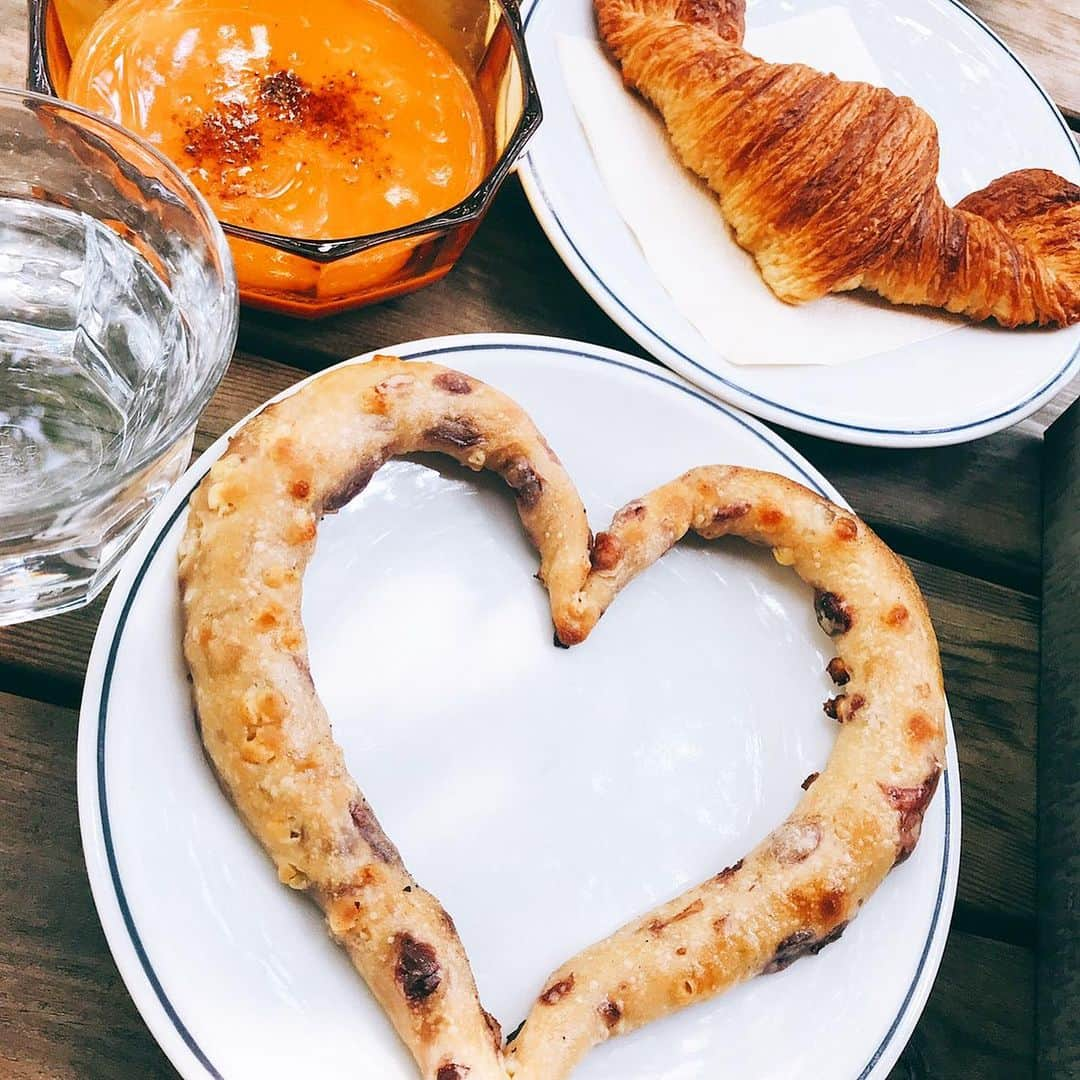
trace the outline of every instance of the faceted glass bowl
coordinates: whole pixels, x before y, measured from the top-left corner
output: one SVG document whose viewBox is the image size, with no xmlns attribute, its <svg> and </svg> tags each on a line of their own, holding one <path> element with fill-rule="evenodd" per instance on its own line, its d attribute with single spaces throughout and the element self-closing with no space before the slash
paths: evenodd
<svg viewBox="0 0 1080 1080">
<path fill-rule="evenodd" d="M 487 174 L 467 198 L 446 211 L 402 228 L 338 239 L 317 240 L 266 233 L 221 221 L 234 254 L 242 301 L 255 307 L 306 317 L 318 317 L 408 292 L 439 280 L 452 267 L 477 228 L 496 193 L 539 124 L 542 116 L 538 93 L 527 58 L 521 21 L 514 0 L 381 0 L 425 30 L 450 52 L 470 81 L 478 101 L 486 130 L 490 164 Z M 28 81 L 32 90 L 63 97 L 72 60 L 54 0 L 30 0 L 31 42 Z"/>
<path fill-rule="evenodd" d="M 189 461 L 196 421 L 228 366 L 236 336 L 238 305 L 235 277 L 225 236 L 204 200 L 166 159 L 133 135 L 101 118 L 48 97 L 22 91 L 0 90 L 0 626 L 80 606 L 106 585 L 146 517 Z"/>
</svg>

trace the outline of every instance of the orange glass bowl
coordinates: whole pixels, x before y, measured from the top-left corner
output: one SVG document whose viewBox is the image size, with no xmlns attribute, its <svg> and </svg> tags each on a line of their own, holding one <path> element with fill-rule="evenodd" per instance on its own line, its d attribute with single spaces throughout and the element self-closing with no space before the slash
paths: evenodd
<svg viewBox="0 0 1080 1080">
<path fill-rule="evenodd" d="M 456 206 L 415 223 L 390 230 L 340 239 L 318 240 L 268 233 L 221 221 L 233 252 L 242 301 L 252 306 L 303 317 L 321 317 L 414 290 L 439 280 L 454 264 L 481 221 L 497 191 L 542 119 L 539 97 L 526 52 L 522 24 L 513 0 L 380 0 L 423 29 L 448 50 L 469 79 L 480 107 L 489 149 L 487 172 L 475 189 Z M 31 0 L 28 88 L 63 99 L 72 62 L 55 0 Z"/>
</svg>

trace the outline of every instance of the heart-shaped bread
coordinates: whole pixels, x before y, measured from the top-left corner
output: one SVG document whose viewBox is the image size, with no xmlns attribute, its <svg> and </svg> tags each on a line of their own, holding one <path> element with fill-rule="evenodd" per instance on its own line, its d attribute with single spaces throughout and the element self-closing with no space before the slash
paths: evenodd
<svg viewBox="0 0 1080 1080">
<path fill-rule="evenodd" d="M 381 357 L 328 372 L 244 425 L 193 495 L 179 562 L 185 644 L 202 739 L 223 787 L 290 887 L 308 890 L 429 1080 L 560 1080 L 594 1044 L 758 974 L 778 971 L 835 940 L 887 873 L 913 850 L 945 757 L 945 703 L 936 641 L 925 605 L 907 567 L 858 518 L 784 477 L 732 466 L 699 467 L 618 511 L 609 529 L 592 538 L 581 500 L 557 457 L 519 405 L 470 376 L 430 364 Z M 765 546 L 815 588 L 817 619 L 838 647 L 827 671 L 841 690 L 824 708 L 840 725 L 833 753 L 790 817 L 743 859 L 578 955 L 549 977 L 524 1025 L 504 1050 L 498 1023 L 483 1010 L 455 925 L 436 899 L 415 883 L 348 771 L 311 677 L 301 613 L 302 575 L 314 551 L 317 521 L 355 496 L 389 457 L 416 451 L 441 451 L 474 469 L 493 468 L 514 490 L 521 519 L 540 556 L 539 578 L 548 589 L 557 645 L 582 643 L 619 590 L 691 530 L 708 539 L 731 533 Z"/>
</svg>

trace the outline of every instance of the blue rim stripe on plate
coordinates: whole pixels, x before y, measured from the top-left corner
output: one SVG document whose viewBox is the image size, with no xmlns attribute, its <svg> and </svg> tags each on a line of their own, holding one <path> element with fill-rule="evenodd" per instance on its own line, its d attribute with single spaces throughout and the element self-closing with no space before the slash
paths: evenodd
<svg viewBox="0 0 1080 1080">
<path fill-rule="evenodd" d="M 144 972 L 166 1014 L 186 1046 L 214 1080 L 224 1080 L 183 1022 L 162 986 L 136 927 L 121 881 L 114 848 L 108 806 L 105 773 L 105 737 L 109 697 L 117 657 L 127 619 L 142 583 L 162 544 L 186 506 L 192 491 L 188 491 L 157 535 L 137 573 L 120 615 L 110 647 L 103 682 L 98 718 L 97 761 L 97 782 L 103 841 L 116 898 L 128 934 Z"/>
<path fill-rule="evenodd" d="M 788 415 L 837 429 L 875 435 L 916 436 L 942 435 L 969 430 L 989 424 L 1021 412 L 1058 382 L 1080 358 L 1080 344 L 1076 347 L 1061 368 L 1039 388 L 1013 407 L 980 419 L 953 426 L 933 428 L 886 428 L 866 426 L 826 418 L 799 410 L 761 395 L 721 375 L 684 352 L 643 321 L 617 294 L 584 255 L 572 238 L 549 197 L 533 161 L 535 149 L 531 149 L 521 158 L 552 220 L 575 255 L 600 288 L 646 335 L 694 368 L 739 394 Z M 1033 85 L 1047 104 L 1065 135 L 1080 165 L 1080 146 L 1056 105 L 1036 79 L 1010 48 L 989 26 L 957 0 L 949 0 L 957 9 L 970 18 L 1002 48 Z M 526 34 L 533 16 L 542 5 L 543 0 L 534 0 L 525 16 L 523 24 Z"/>
<path fill-rule="evenodd" d="M 113 889 L 124 925 L 143 971 L 165 1013 L 184 1044 L 213 1080 L 224 1080 L 223 1074 L 218 1070 L 181 1019 L 160 980 L 139 933 L 124 889 L 113 843 L 105 774 L 106 734 L 111 686 L 127 620 L 144 580 L 160 548 L 185 509 L 198 482 L 206 475 L 212 463 L 208 463 L 160 528 L 135 575 L 114 629 L 104 673 L 98 711 L 97 752 L 97 789 L 103 841 Z M 525 351 L 553 353 L 601 362 L 650 378 L 685 393 L 734 420 L 788 462 L 817 494 L 828 497 L 817 481 L 780 445 L 733 409 L 659 371 L 648 371 L 613 357 L 574 348 L 518 342 L 513 344 L 479 343 L 423 349 L 412 352 L 400 350 L 402 358 L 415 359 L 478 351 Z M 856 1080 L 865 1080 L 887 1050 L 906 1015 L 920 981 L 933 944 L 945 898 L 951 843 L 951 797 L 950 772 L 944 769 L 945 822 L 942 867 L 931 922 L 916 970 L 896 1015 L 882 1041 Z"/>
</svg>

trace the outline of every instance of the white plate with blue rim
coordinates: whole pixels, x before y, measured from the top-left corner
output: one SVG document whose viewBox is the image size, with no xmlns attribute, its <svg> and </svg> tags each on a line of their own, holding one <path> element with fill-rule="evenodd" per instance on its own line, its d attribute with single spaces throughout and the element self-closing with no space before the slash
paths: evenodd
<svg viewBox="0 0 1080 1080">
<path fill-rule="evenodd" d="M 351 769 L 413 873 L 452 913 L 472 961 L 483 1000 L 508 1032 L 519 1023 L 548 972 L 581 947 L 738 858 L 791 811 L 806 775 L 823 767 L 836 725 L 822 714 L 831 644 L 815 624 L 810 589 L 764 552 L 739 543 L 681 544 L 628 589 L 586 643 L 570 651 L 553 649 L 547 604 L 512 503 L 496 483 L 433 458 L 390 462 L 350 505 L 322 523 L 302 602 L 313 675 Z M 196 734 L 181 646 L 176 560 L 189 495 L 227 444 L 222 438 L 195 463 L 154 514 L 114 586 L 94 643 L 80 719 L 77 777 L 83 846 L 97 908 L 118 967 L 149 1028 L 184 1078 L 413 1080 L 413 1063 L 311 903 L 283 886 L 215 783 Z M 959 865 L 960 789 L 951 725 L 946 769 L 914 855 L 892 873 L 839 941 L 817 955 L 595 1049 L 574 1080 L 687 1080 L 731 1074 L 765 1080 L 884 1078 L 909 1037 L 931 989 L 947 936 Z M 578 484 L 593 522 L 607 522 L 618 506 L 696 464 L 725 461 L 777 471 L 843 501 L 816 470 L 767 428 L 659 368 L 616 352 L 558 339 L 478 334 L 414 342 L 389 351 L 462 369 L 508 392 L 532 414 Z"/>
<path fill-rule="evenodd" d="M 1080 324 L 1066 329 L 1005 331 L 991 324 L 969 325 L 871 357 L 834 366 L 735 365 L 709 346 L 658 281 L 629 227 L 614 206 L 576 113 L 559 56 L 562 37 L 597 40 L 591 0 L 533 0 L 524 13 L 527 44 L 544 107 L 545 121 L 519 165 L 519 175 L 542 227 L 572 273 L 612 319 L 653 356 L 715 396 L 786 427 L 838 441 L 892 447 L 941 445 L 972 440 L 1019 422 L 1057 394 L 1080 370 Z M 1053 102 L 1010 50 L 986 25 L 953 0 L 752 0 L 747 11 L 747 46 L 785 20 L 827 17 L 842 9 L 886 84 L 912 96 L 937 121 L 941 142 L 941 182 L 947 196 L 958 198 L 1015 168 L 1044 167 L 1080 184 L 1080 149 Z M 718 305 L 723 303 L 723 282 L 717 282 Z"/>
</svg>

